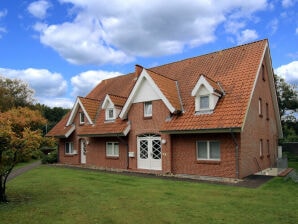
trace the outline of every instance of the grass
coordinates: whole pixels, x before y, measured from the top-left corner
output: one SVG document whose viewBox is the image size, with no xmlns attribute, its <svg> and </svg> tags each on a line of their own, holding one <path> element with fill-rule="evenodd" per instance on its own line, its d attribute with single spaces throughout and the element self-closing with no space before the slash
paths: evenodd
<svg viewBox="0 0 298 224">
<path fill-rule="evenodd" d="M 288 167 L 293 168 L 298 172 L 298 155 L 296 154 L 288 154 Z"/>
<path fill-rule="evenodd" d="M 253 189 L 204 183 L 197 183 L 150 178 L 146 178 L 83 170 L 77 170 L 48 166 L 40 166 L 8 182 L 8 196 L 11 201 L 7 204 L 0 204 L 0 216 L 1 224 L 12 223 L 64 223 L 147 223 L 272 223 L 298 223 L 298 217 L 298 185 L 290 180 L 286 181 L 282 178 L 275 178 L 257 189 Z"/>
</svg>

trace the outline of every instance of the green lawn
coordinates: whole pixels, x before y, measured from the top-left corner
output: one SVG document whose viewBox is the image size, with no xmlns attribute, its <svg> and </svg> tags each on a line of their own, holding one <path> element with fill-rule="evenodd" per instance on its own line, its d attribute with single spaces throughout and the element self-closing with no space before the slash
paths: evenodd
<svg viewBox="0 0 298 224">
<path fill-rule="evenodd" d="M 261 187 L 254 189 L 204 183 L 197 183 L 150 178 L 134 177 L 108 173 L 64 168 L 43 165 L 28 172 L 8 182 L 8 196 L 11 201 L 7 204 L 0 204 L 0 224 L 27 223 L 51 223 L 72 223 L 180 223 L 287 223 L 298 223 L 298 185 L 290 180 L 286 181 L 282 178 L 275 178 Z"/>
</svg>

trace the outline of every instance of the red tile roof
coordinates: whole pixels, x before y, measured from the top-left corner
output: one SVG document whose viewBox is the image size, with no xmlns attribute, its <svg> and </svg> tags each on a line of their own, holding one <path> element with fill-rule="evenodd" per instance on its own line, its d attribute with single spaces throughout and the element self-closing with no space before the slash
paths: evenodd
<svg viewBox="0 0 298 224">
<path fill-rule="evenodd" d="M 187 59 L 148 69 L 148 73 L 172 105 L 177 108 L 183 109 L 183 113 L 172 117 L 171 121 L 166 121 L 162 126 L 162 131 L 190 131 L 212 129 L 241 128 L 243 124 L 257 72 L 267 45 L 267 40 L 259 41 L 200 56 Z M 93 89 L 86 97 L 102 103 L 107 93 L 114 97 L 113 99 L 122 105 L 123 101 L 119 102 L 117 96 L 121 96 L 123 99 L 128 97 L 140 73 L 140 66 L 138 66 L 135 73 L 104 80 Z M 210 84 L 215 90 L 220 91 L 224 90 L 226 94 L 220 98 L 213 113 L 196 115 L 195 112 L 195 100 L 191 93 L 201 74 L 204 74 Z M 93 134 L 122 133 L 124 129 L 128 126 L 127 121 L 123 121 L 118 118 L 114 123 L 104 123 L 104 112 L 99 110 L 99 115 L 94 126 L 87 126 L 80 129 L 79 134 Z M 59 132 L 57 129 L 61 130 L 66 123 L 64 119 L 56 125 L 53 132 Z M 87 112 L 94 115 L 95 108 L 90 107 Z"/>
</svg>

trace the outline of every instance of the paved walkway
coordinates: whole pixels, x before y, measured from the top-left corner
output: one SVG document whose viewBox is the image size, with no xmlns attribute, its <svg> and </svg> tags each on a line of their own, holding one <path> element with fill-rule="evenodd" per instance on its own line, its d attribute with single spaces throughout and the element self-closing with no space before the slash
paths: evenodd
<svg viewBox="0 0 298 224">
<path fill-rule="evenodd" d="M 12 171 L 9 175 L 7 180 L 9 181 L 14 178 L 24 173 L 24 172 L 28 172 L 27 171 L 32 169 L 40 165 L 41 163 L 41 161 L 36 161 L 38 162 L 35 162 L 20 168 L 14 169 Z"/>
</svg>

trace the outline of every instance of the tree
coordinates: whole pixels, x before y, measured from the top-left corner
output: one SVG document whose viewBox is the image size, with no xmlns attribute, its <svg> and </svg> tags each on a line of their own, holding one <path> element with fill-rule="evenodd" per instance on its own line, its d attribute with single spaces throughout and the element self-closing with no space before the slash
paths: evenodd
<svg viewBox="0 0 298 224">
<path fill-rule="evenodd" d="M 15 108 L 8 111 L 0 114 L 0 179 L 1 183 L 0 188 L 0 202 L 7 202 L 6 191 L 6 185 L 7 179 L 10 173 L 16 164 L 20 161 L 26 159 L 31 158 L 32 153 L 38 150 L 43 143 L 43 139 L 41 131 L 38 129 L 41 125 L 45 125 L 46 121 L 42 116 L 39 111 L 34 111 L 27 108 L 19 108 Z"/>
<path fill-rule="evenodd" d="M 295 117 L 294 117 L 290 114 L 286 114 L 287 111 L 291 110 L 295 111 L 298 107 L 298 94 L 296 86 L 286 83 L 285 80 L 277 75 L 274 75 L 275 79 L 276 88 L 280 112 L 284 137 L 283 141 L 287 142 L 296 141 L 298 140 L 298 122 Z"/>
<path fill-rule="evenodd" d="M 4 112 L 14 107 L 23 107 L 32 105 L 34 102 L 33 96 L 34 92 L 29 86 L 28 84 L 21 80 L 17 79 L 11 79 L 0 76 L 0 112 Z"/>
</svg>

